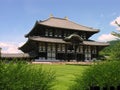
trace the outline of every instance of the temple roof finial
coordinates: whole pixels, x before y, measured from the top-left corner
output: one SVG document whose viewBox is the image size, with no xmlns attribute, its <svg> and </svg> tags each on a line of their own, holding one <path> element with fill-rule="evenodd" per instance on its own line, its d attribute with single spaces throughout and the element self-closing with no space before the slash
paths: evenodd
<svg viewBox="0 0 120 90">
<path fill-rule="evenodd" d="M 67 16 L 63 17 L 67 20 L 68 20 L 68 17 Z"/>
<path fill-rule="evenodd" d="M 49 18 L 50 16 L 50 18 L 53 17 L 53 14 L 50 14 Z"/>
</svg>

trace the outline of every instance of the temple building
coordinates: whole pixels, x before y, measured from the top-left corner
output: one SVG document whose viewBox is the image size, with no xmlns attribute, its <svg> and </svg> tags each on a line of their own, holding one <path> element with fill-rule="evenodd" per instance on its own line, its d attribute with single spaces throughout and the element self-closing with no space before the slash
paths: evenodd
<svg viewBox="0 0 120 90">
<path fill-rule="evenodd" d="M 24 53 L 28 53 L 31 56 L 37 59 L 54 60 L 73 60 L 80 61 L 91 60 L 97 58 L 98 58 L 98 52 L 105 47 L 109 45 L 108 43 L 98 42 L 88 39 L 93 35 L 99 32 L 99 31 L 100 30 L 89 27 L 78 24 L 69 20 L 67 19 L 69 18 L 59 18 L 51 16 L 47 19 L 42 21 L 37 21 L 32 29 L 29 33 L 24 36 L 29 39 L 27 41 L 23 46 L 22 45 L 19 49 L 23 51 Z"/>
</svg>

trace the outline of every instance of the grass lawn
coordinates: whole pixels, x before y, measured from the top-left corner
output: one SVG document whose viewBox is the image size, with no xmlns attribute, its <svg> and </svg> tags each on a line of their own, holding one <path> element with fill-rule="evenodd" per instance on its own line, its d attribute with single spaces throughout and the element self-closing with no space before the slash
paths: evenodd
<svg viewBox="0 0 120 90">
<path fill-rule="evenodd" d="M 86 66 L 72 65 L 42 65 L 43 67 L 45 69 L 52 69 L 50 70 L 55 71 L 56 75 L 56 80 L 54 88 L 54 90 L 67 90 L 70 85 L 74 82 L 75 75 L 81 74 L 85 69 L 89 67 L 90 66 Z M 37 65 L 37 66 L 41 66 L 41 65 Z"/>
</svg>

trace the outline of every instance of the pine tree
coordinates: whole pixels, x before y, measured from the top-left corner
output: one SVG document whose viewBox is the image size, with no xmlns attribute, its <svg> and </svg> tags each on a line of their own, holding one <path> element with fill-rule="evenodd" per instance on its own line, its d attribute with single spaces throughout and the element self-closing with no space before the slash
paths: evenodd
<svg viewBox="0 0 120 90">
<path fill-rule="evenodd" d="M 116 60 L 120 60 L 120 47 L 119 49 L 120 45 L 120 41 L 116 44 L 115 45 L 112 49 L 111 55 L 110 55 L 112 59 Z M 120 31 L 118 32 L 112 32 L 112 36 L 113 35 L 119 38 L 120 40 Z M 120 25 L 116 20 L 115 23 L 119 28 L 120 26 Z"/>
<path fill-rule="evenodd" d="M 111 34 L 119 38 L 120 38 L 120 31 L 118 32 L 112 32 Z M 120 26 L 120 25 L 116 20 L 115 23 L 119 28 Z"/>
</svg>

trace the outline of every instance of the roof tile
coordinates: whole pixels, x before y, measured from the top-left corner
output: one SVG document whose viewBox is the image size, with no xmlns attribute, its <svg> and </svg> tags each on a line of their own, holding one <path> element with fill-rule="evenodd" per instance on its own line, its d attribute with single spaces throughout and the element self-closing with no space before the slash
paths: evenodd
<svg viewBox="0 0 120 90">
<path fill-rule="evenodd" d="M 99 32 L 99 30 L 98 29 L 94 29 L 90 27 L 84 26 L 71 21 L 67 19 L 61 18 L 51 17 L 46 20 L 38 22 L 40 25 L 44 25 L 54 27 L 61 28 L 70 29 L 77 30 L 86 31 L 95 32 Z"/>
<path fill-rule="evenodd" d="M 29 37 L 30 40 L 37 41 L 45 42 L 58 43 L 69 43 L 67 42 L 66 42 L 62 39 L 55 38 L 51 38 L 43 37 L 35 36 L 33 37 Z M 83 41 L 83 45 L 90 45 L 103 46 L 108 46 L 110 44 L 102 42 L 90 41 Z"/>
</svg>

